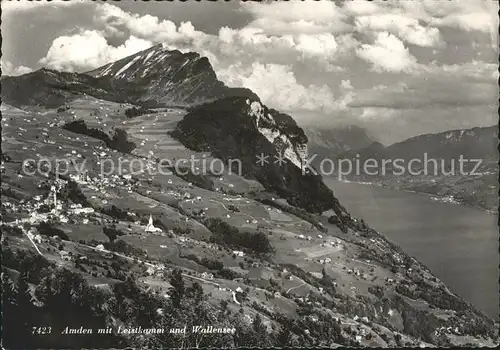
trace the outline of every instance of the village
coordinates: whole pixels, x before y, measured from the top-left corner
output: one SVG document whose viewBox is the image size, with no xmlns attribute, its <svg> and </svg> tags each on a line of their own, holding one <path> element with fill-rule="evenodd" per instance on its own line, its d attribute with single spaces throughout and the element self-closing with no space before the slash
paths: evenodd
<svg viewBox="0 0 500 350">
<path fill-rule="evenodd" d="M 175 110 L 121 120 L 119 116 L 129 106 L 99 101 L 96 107 L 82 107 L 94 99 L 87 96 L 57 114 L 47 111 L 26 114 L 19 111 L 16 120 L 6 118 L 3 138 L 7 146 L 4 151 L 11 159 L 36 158 L 23 156 L 29 154 L 42 156 L 54 151 L 54 157 L 70 159 L 80 166 L 57 178 L 49 169 L 39 172 L 35 163 L 28 163 L 24 174 L 19 171 L 20 164 L 2 160 L 1 170 L 9 186 L 2 185 L 2 191 L 14 194 L 2 200 L 2 226 L 12 231 L 21 230 L 21 236 L 9 234 L 2 238 L 11 246 L 31 250 L 63 267 L 82 273 L 94 287 L 107 289 L 132 274 L 143 289 L 170 299 L 171 286 L 167 279 L 174 269 L 180 269 L 186 281 L 199 283 L 215 305 L 225 300 L 236 313 L 242 311 L 249 323 L 259 314 L 267 326 L 271 328 L 273 312 L 295 314 L 301 307 L 327 311 L 331 304 L 352 305 L 344 300 L 358 300 L 384 294 L 384 290 L 392 290 L 408 279 L 416 279 L 426 274 L 418 269 L 404 267 L 404 259 L 379 237 L 365 237 L 351 229 L 346 233 L 326 220 L 316 225 L 285 210 L 282 205 L 262 204 L 248 193 L 260 193 L 254 182 L 226 174 L 209 177 L 213 187 L 202 187 L 194 181 L 174 175 L 148 174 L 148 169 L 156 167 L 155 157 L 190 157 L 191 153 L 169 138 L 159 143 L 153 131 L 161 125 L 169 125 L 169 116 L 180 117 Z M 216 218 L 240 232 L 265 234 L 274 250 L 273 258 L 260 256 L 245 247 L 225 246 L 210 240 L 213 234 L 205 225 L 209 218 Z M 123 126 L 137 145 L 134 154 L 123 154 L 107 147 L 100 140 L 58 129 L 69 120 L 85 119 L 90 126 L 113 129 L 117 125 Z M 356 330 L 355 340 L 369 344 L 369 325 L 376 316 L 361 314 L 351 306 L 327 313 L 344 327 Z M 142 171 L 101 174 L 107 159 L 116 160 L 120 157 L 144 160 Z M 382 267 L 376 259 L 387 254 L 401 267 L 392 271 Z M 400 311 L 390 309 L 383 312 L 395 324 Z M 376 252 L 373 257 L 361 255 L 361 247 Z M 271 204 L 281 200 L 273 193 L 269 198 Z M 310 322 L 320 322 L 316 314 L 311 314 Z M 15 138 L 18 142 L 13 146 L 8 143 Z M 33 138 L 35 128 L 42 131 Z"/>
</svg>

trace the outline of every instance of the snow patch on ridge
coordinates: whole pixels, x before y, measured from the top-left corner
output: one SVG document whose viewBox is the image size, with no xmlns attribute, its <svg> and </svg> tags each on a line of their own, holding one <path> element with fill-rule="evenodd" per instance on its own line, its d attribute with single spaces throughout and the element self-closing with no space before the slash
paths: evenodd
<svg viewBox="0 0 500 350">
<path fill-rule="evenodd" d="M 115 77 L 118 77 L 124 72 L 136 61 L 140 58 L 140 56 L 136 56 L 129 62 L 125 65 L 116 73 L 115 72 Z"/>
<path fill-rule="evenodd" d="M 105 70 L 95 76 L 97 77 L 101 77 L 107 75 L 112 69 L 114 65 L 115 64 L 110 64 Z"/>
</svg>

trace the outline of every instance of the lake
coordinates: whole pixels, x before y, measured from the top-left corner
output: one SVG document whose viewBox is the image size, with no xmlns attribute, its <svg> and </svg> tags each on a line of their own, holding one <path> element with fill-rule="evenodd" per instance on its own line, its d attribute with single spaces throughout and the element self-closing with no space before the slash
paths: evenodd
<svg viewBox="0 0 500 350">
<path fill-rule="evenodd" d="M 363 218 L 367 224 L 401 247 L 404 251 L 413 256 L 423 263 L 456 293 L 496 320 L 499 312 L 499 261 L 497 216 L 478 209 L 457 204 L 439 202 L 431 199 L 428 195 L 394 190 L 377 186 L 342 182 L 325 177 L 324 181 L 334 192 L 339 200 L 354 217 Z"/>
</svg>

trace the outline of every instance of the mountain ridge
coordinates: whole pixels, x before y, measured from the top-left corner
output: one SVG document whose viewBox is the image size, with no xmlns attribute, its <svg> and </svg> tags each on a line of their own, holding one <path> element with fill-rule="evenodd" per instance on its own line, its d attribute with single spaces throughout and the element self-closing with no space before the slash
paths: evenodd
<svg viewBox="0 0 500 350">
<path fill-rule="evenodd" d="M 242 96 L 258 98 L 251 90 L 244 88 L 229 88 L 218 79 L 208 59 L 193 52 L 183 53 L 178 50 L 168 51 L 161 43 L 150 48 L 131 55 L 88 72 L 86 74 L 99 78 L 106 77 L 110 78 L 114 81 L 126 81 L 125 87 L 130 83 L 144 87 L 138 91 L 124 90 L 127 95 L 137 96 L 136 101 L 151 100 L 166 104 L 172 103 L 177 104 L 197 104 L 228 96 Z"/>
</svg>

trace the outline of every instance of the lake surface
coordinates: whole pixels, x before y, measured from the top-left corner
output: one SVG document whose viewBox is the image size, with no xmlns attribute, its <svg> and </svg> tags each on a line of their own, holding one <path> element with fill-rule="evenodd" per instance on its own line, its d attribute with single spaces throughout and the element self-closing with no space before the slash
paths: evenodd
<svg viewBox="0 0 500 350">
<path fill-rule="evenodd" d="M 478 209 L 457 204 L 439 202 L 431 199 L 428 195 L 393 190 L 372 185 L 353 183 L 345 183 L 325 177 L 324 181 L 333 191 L 340 201 L 353 216 L 364 219 L 367 224 L 401 247 L 406 252 L 425 264 L 430 270 L 456 293 L 496 320 L 499 312 L 499 261 L 497 216 Z"/>
</svg>

